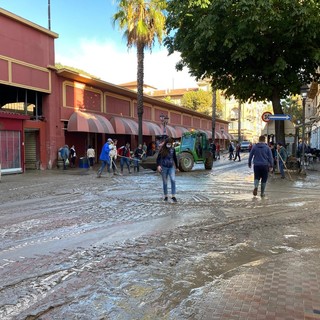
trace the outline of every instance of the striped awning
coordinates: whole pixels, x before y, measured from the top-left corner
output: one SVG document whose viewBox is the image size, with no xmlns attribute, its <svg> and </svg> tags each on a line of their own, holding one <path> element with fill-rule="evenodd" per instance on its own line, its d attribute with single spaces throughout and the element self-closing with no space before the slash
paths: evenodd
<svg viewBox="0 0 320 320">
<path fill-rule="evenodd" d="M 230 140 L 234 140 L 234 137 L 230 134 L 226 132 L 223 132 L 222 135 L 222 139 L 228 140 L 232 141 Z"/>
<path fill-rule="evenodd" d="M 147 135 L 151 136 L 162 135 L 162 130 L 157 124 L 147 121 L 143 121 L 143 135 Z"/>
<path fill-rule="evenodd" d="M 121 117 L 112 117 L 110 120 L 115 130 L 116 135 L 117 134 L 121 134 L 138 135 L 138 124 L 135 120 L 127 118 Z"/>
<path fill-rule="evenodd" d="M 174 127 L 169 125 L 166 125 L 166 131 L 168 136 L 173 138 L 177 138 L 179 137 Z"/>
<path fill-rule="evenodd" d="M 222 139 L 222 137 L 220 133 L 216 131 L 215 134 L 215 139 Z"/>
<path fill-rule="evenodd" d="M 67 131 L 85 132 L 98 133 L 108 133 L 113 134 L 115 133 L 114 129 L 112 125 L 108 119 L 101 115 L 96 114 L 77 111 L 72 114 L 69 119 L 67 127 Z"/>
<path fill-rule="evenodd" d="M 190 130 L 184 127 L 179 126 L 175 126 L 174 128 L 176 132 L 177 137 L 182 137 L 183 133 L 186 132 L 190 131 Z"/>
<path fill-rule="evenodd" d="M 207 135 L 208 139 L 211 139 L 212 138 L 212 134 L 211 131 L 208 130 L 198 129 L 199 131 L 205 133 Z"/>
</svg>

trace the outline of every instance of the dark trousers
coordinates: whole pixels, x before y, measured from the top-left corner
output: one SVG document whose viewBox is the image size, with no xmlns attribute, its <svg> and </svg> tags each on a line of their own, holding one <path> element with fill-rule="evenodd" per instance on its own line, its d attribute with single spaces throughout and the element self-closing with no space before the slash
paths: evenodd
<svg viewBox="0 0 320 320">
<path fill-rule="evenodd" d="M 262 183 L 266 183 L 267 182 L 269 170 L 269 166 L 267 165 L 254 165 L 254 180 L 258 180 L 259 182 L 260 178 Z"/>
</svg>

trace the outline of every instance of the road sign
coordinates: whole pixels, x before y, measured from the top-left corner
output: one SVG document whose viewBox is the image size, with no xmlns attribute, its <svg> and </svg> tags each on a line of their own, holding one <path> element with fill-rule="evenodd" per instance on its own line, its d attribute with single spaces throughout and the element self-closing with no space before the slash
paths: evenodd
<svg viewBox="0 0 320 320">
<path fill-rule="evenodd" d="M 270 112 L 264 112 L 262 115 L 262 120 L 265 122 L 269 122 L 270 121 L 269 117 L 273 114 Z"/>
<path fill-rule="evenodd" d="M 291 120 L 291 115 L 285 114 L 276 114 L 272 115 L 269 115 L 269 120 Z"/>
</svg>

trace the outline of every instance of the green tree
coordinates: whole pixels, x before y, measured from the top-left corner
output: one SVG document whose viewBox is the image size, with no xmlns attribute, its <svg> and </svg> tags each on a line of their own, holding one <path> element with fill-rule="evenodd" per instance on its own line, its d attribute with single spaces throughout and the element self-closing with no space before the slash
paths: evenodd
<svg viewBox="0 0 320 320">
<path fill-rule="evenodd" d="M 212 97 L 212 93 L 206 91 L 201 90 L 197 91 L 190 91 L 185 93 L 182 98 L 182 104 L 183 106 L 195 111 L 209 115 L 211 113 Z"/>
<path fill-rule="evenodd" d="M 185 93 L 182 98 L 182 104 L 183 106 L 195 111 L 208 115 L 212 115 L 212 111 L 213 95 L 211 90 L 209 91 L 199 90 L 197 91 L 190 91 Z M 222 112 L 221 97 L 219 93 L 220 92 L 217 92 L 216 97 L 216 115 L 221 118 Z"/>
<path fill-rule="evenodd" d="M 227 96 L 233 95 L 241 101 L 272 101 L 274 114 L 284 113 L 279 100 L 291 95 L 299 93 L 301 85 L 320 78 L 316 71 L 320 63 L 320 2 L 315 0 L 185 0 L 185 1 L 168 0 L 167 35 L 165 42 L 170 54 L 178 50 L 181 54 L 181 61 L 177 65 L 178 70 L 188 65 L 192 75 L 199 79 L 211 78 L 214 87 L 224 90 Z M 276 136 L 279 141 L 284 141 L 284 122 L 282 121 L 276 125 Z"/>
<path fill-rule="evenodd" d="M 142 130 L 143 108 L 143 95 L 144 73 L 144 52 L 146 48 L 152 50 L 156 37 L 161 44 L 165 31 L 165 18 L 164 11 L 166 7 L 166 1 L 162 0 L 118 0 L 118 10 L 113 17 L 113 24 L 118 23 L 120 30 L 124 30 L 124 35 L 127 40 L 127 45 L 130 49 L 134 45 L 137 49 L 137 98 L 138 120 L 138 143 L 142 145 L 142 138 L 143 134 Z"/>
<path fill-rule="evenodd" d="M 282 108 L 284 113 L 287 114 L 291 115 L 293 124 L 294 123 L 297 124 L 300 122 L 302 122 L 302 114 L 303 116 L 301 101 L 298 97 L 287 97 L 285 100 L 281 101 Z"/>
</svg>

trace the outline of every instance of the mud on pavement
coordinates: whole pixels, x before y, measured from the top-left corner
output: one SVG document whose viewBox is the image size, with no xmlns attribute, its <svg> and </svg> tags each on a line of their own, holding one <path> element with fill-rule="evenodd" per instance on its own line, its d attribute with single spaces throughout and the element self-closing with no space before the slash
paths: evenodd
<svg viewBox="0 0 320 320">
<path fill-rule="evenodd" d="M 271 178 L 267 188 L 268 196 L 264 199 L 252 196 L 252 173 L 244 163 L 232 164 L 226 162 L 210 171 L 197 169 L 189 173 L 178 173 L 177 178 L 178 204 L 166 203 L 162 200 L 162 185 L 159 175 L 145 170 L 138 175 L 130 175 L 96 178 L 95 172 L 78 170 L 35 172 L 12 176 L 3 176 L 1 181 L 0 228 L 1 245 L 0 260 L 0 319 L 195 319 L 200 318 L 203 298 L 208 287 L 213 292 L 218 279 L 220 284 L 231 275 L 243 273 L 243 267 L 254 262 L 281 256 L 291 251 L 319 247 L 318 199 L 319 177 L 317 171 L 307 177 L 294 177 L 294 181 Z"/>
</svg>

